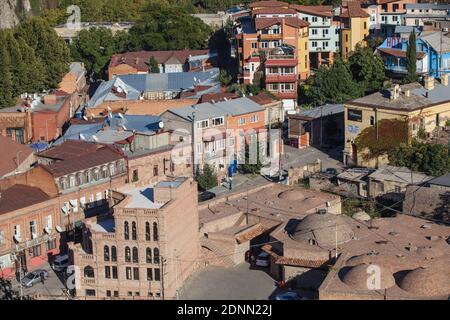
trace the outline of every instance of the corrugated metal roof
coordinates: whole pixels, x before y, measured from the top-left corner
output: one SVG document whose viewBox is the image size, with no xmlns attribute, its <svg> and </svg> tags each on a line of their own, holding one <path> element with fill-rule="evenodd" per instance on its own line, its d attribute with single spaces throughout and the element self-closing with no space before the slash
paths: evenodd
<svg viewBox="0 0 450 320">
<path fill-rule="evenodd" d="M 339 113 L 344 112 L 344 105 L 342 104 L 327 104 L 325 105 L 316 107 L 316 108 L 305 110 L 300 111 L 298 114 L 299 115 L 312 118 L 314 119 L 319 118 L 322 116 L 326 116 Z"/>
</svg>

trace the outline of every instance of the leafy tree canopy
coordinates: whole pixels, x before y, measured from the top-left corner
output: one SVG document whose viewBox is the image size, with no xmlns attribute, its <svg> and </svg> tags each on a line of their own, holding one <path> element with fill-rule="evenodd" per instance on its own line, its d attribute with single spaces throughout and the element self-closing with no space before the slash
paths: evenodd
<svg viewBox="0 0 450 320">
<path fill-rule="evenodd" d="M 377 91 L 382 87 L 385 76 L 385 72 L 384 63 L 379 54 L 374 54 L 370 48 L 362 46 L 358 44 L 355 50 L 349 58 L 349 68 L 354 82 L 358 83 L 361 87 L 361 89 L 365 94 Z"/>
<path fill-rule="evenodd" d="M 203 169 L 202 173 L 197 176 L 196 179 L 198 183 L 198 186 L 201 191 L 205 191 L 217 186 L 218 183 L 217 176 L 213 168 L 208 164 L 203 165 Z"/>
</svg>

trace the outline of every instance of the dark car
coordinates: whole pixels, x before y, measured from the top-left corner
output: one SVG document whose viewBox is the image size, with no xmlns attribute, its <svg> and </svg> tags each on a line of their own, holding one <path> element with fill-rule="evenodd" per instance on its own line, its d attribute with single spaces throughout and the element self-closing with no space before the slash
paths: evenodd
<svg viewBox="0 0 450 320">
<path fill-rule="evenodd" d="M 27 274 L 22 280 L 22 285 L 26 287 L 32 287 L 33 285 L 42 281 L 42 277 L 44 280 L 48 279 L 48 272 L 45 270 L 36 270 Z"/>
<path fill-rule="evenodd" d="M 338 173 L 337 169 L 333 168 L 327 168 L 325 172 L 328 174 L 333 175 L 337 175 Z"/>
<path fill-rule="evenodd" d="M 204 192 L 199 194 L 198 197 L 198 202 L 202 202 L 205 201 L 210 200 L 216 197 L 216 194 L 212 192 L 206 191 Z"/>
</svg>

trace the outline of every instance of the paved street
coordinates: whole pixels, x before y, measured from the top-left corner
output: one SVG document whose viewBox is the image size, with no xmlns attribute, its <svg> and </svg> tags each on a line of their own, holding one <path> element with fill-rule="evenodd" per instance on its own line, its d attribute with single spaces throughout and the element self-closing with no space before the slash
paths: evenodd
<svg viewBox="0 0 450 320">
<path fill-rule="evenodd" d="M 38 269 L 43 269 L 48 271 L 49 276 L 47 280 L 45 280 L 44 284 L 40 283 L 35 284 L 30 288 L 23 288 L 23 292 L 24 296 L 30 295 L 30 296 L 34 295 L 38 293 L 44 296 L 48 295 L 49 296 L 62 296 L 65 286 L 56 273 L 51 269 L 50 265 L 46 264 Z M 12 282 L 14 289 L 19 290 L 20 287 L 18 281 L 14 279 Z"/>
<path fill-rule="evenodd" d="M 260 270 L 250 270 L 248 263 L 244 263 L 232 268 L 210 266 L 193 275 L 186 283 L 180 293 L 180 299 L 195 300 L 217 300 L 221 299 L 246 300 L 267 300 L 276 288 L 274 280 L 265 272 Z"/>
</svg>

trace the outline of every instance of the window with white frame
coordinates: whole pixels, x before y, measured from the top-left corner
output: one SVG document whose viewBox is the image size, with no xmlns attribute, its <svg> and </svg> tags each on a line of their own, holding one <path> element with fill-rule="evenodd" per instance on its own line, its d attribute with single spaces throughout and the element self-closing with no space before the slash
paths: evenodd
<svg viewBox="0 0 450 320">
<path fill-rule="evenodd" d="M 223 150 L 225 147 L 224 139 L 219 139 L 221 140 L 216 140 L 215 143 L 215 150 Z"/>
<path fill-rule="evenodd" d="M 318 20 L 318 18 L 316 17 L 312 17 L 312 22 L 317 22 Z"/>
<path fill-rule="evenodd" d="M 209 120 L 200 120 L 202 121 L 198 121 L 197 124 L 197 129 L 201 129 L 208 128 L 209 126 Z"/>
<path fill-rule="evenodd" d="M 196 146 L 196 150 L 197 154 L 201 154 L 202 152 L 202 145 L 201 143 L 197 143 Z"/>
<path fill-rule="evenodd" d="M 280 86 L 280 92 L 290 92 L 294 91 L 294 84 L 292 83 L 281 83 Z"/>
<path fill-rule="evenodd" d="M 83 209 L 87 208 L 86 207 L 86 199 L 85 197 L 81 197 L 80 200 L 80 207 Z"/>
<path fill-rule="evenodd" d="M 216 117 L 218 118 L 213 118 L 211 122 L 212 122 L 212 126 L 219 126 L 224 124 L 224 117 Z"/>
<path fill-rule="evenodd" d="M 313 48 L 317 47 L 317 42 L 315 41 L 312 42 L 312 46 Z"/>
<path fill-rule="evenodd" d="M 101 205 L 103 200 L 102 193 L 103 192 L 98 192 L 96 195 L 96 202 L 97 206 L 100 206 Z"/>
<path fill-rule="evenodd" d="M 238 118 L 238 126 L 245 125 L 246 121 L 245 122 L 245 118 Z"/>
<path fill-rule="evenodd" d="M 78 212 L 78 201 L 77 199 L 74 199 L 70 200 L 70 202 L 72 209 L 73 212 Z"/>
<path fill-rule="evenodd" d="M 230 146 L 230 147 L 234 145 L 235 143 L 235 137 L 231 136 L 228 138 L 228 146 Z"/>
<path fill-rule="evenodd" d="M 252 115 L 250 121 L 252 123 L 258 122 L 258 115 L 254 114 L 256 115 Z"/>
<path fill-rule="evenodd" d="M 317 29 L 311 29 L 312 35 L 317 35 L 318 32 Z"/>
<path fill-rule="evenodd" d="M 94 206 L 94 200 L 95 202 L 94 195 L 95 194 L 91 194 L 89 200 L 88 207 L 90 208 Z"/>
<path fill-rule="evenodd" d="M 3 245 L 5 242 L 5 234 L 3 230 L 0 230 L 0 245 Z"/>
<path fill-rule="evenodd" d="M 251 46 L 253 49 L 257 49 L 257 42 L 253 42 L 252 41 Z"/>
<path fill-rule="evenodd" d="M 33 220 L 29 222 L 30 228 L 30 230 L 31 238 L 34 239 L 36 238 L 38 234 L 37 233 L 37 222 L 34 220 Z"/>
<path fill-rule="evenodd" d="M 20 242 L 21 238 L 21 226 L 19 225 L 15 225 L 14 228 L 14 234 L 15 238 L 19 240 Z"/>
<path fill-rule="evenodd" d="M 263 48 L 268 48 L 269 47 L 269 43 L 266 41 L 264 41 L 260 43 L 262 49 Z"/>
<path fill-rule="evenodd" d="M 51 230 L 53 226 L 52 221 L 52 215 L 47 215 L 45 218 L 45 228 L 48 228 L 46 229 Z"/>
<path fill-rule="evenodd" d="M 277 83 L 270 83 L 268 89 L 269 87 L 269 91 L 278 92 L 279 88 L 279 84 Z"/>
<path fill-rule="evenodd" d="M 76 180 L 74 175 L 70 175 L 69 178 L 69 187 L 71 188 L 75 187 L 76 183 Z"/>
</svg>

